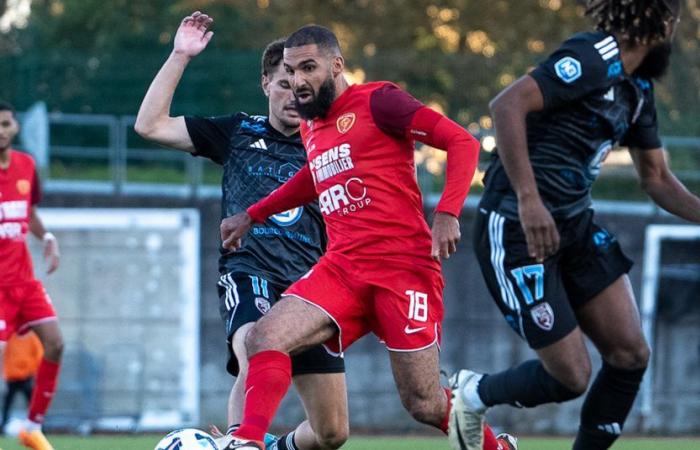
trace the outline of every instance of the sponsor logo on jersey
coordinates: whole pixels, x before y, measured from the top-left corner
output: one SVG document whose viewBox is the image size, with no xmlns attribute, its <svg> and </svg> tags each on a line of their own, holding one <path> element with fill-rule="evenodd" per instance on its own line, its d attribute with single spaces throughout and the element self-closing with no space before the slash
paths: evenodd
<svg viewBox="0 0 700 450">
<path fill-rule="evenodd" d="M 6 222 L 4 223 L 0 223 L 0 239 L 11 239 L 16 240 L 22 236 L 22 227 L 21 223 L 17 222 Z"/>
<path fill-rule="evenodd" d="M 270 310 L 271 306 L 270 301 L 262 297 L 256 297 L 255 300 L 255 305 L 258 310 L 263 314 L 265 314 Z"/>
<path fill-rule="evenodd" d="M 12 201 L 0 202 L 0 220 L 9 220 L 26 219 L 28 216 L 28 202 L 25 200 L 18 200 Z"/>
<path fill-rule="evenodd" d="M 604 99 L 608 101 L 613 102 L 615 101 L 615 92 L 614 87 L 611 87 L 606 93 L 604 96 Z"/>
<path fill-rule="evenodd" d="M 344 143 L 324 151 L 309 161 L 309 165 L 316 183 L 318 183 L 344 172 L 354 168 L 354 165 L 351 156 L 351 147 L 349 143 Z"/>
<path fill-rule="evenodd" d="M 356 120 L 356 115 L 351 112 L 350 113 L 346 113 L 342 115 L 337 119 L 336 123 L 337 129 L 339 133 L 344 134 L 348 132 L 353 126 Z"/>
<path fill-rule="evenodd" d="M 529 310 L 533 320 L 537 326 L 546 331 L 550 331 L 553 327 L 554 323 L 554 316 L 553 311 L 551 307 L 548 302 L 544 302 Z"/>
<path fill-rule="evenodd" d="M 265 150 L 269 149 L 268 148 L 263 138 L 260 139 L 252 143 L 249 147 L 254 148 Z"/>
<path fill-rule="evenodd" d="M 623 67 L 621 61 L 616 61 L 614 62 L 608 66 L 608 69 L 607 74 L 608 78 L 615 78 L 620 75 L 622 74 Z"/>
<path fill-rule="evenodd" d="M 25 179 L 19 179 L 16 184 L 17 191 L 18 191 L 20 195 L 26 195 L 30 192 L 31 188 L 31 184 L 29 180 Z"/>
<path fill-rule="evenodd" d="M 270 219 L 276 224 L 283 227 L 290 226 L 296 223 L 301 217 L 303 213 L 303 207 L 299 207 L 271 216 Z"/>
<path fill-rule="evenodd" d="M 336 184 L 321 192 L 319 196 L 319 205 L 323 214 L 329 215 L 337 211 L 340 215 L 344 216 L 362 209 L 371 203 L 371 199 L 367 194 L 367 189 L 361 178 L 354 177 L 349 179 L 343 184 Z"/>
<path fill-rule="evenodd" d="M 572 57 L 568 56 L 562 58 L 556 62 L 554 66 L 557 76 L 563 81 L 568 84 L 573 82 L 579 78 L 582 74 L 581 63 L 576 59 Z"/>
</svg>

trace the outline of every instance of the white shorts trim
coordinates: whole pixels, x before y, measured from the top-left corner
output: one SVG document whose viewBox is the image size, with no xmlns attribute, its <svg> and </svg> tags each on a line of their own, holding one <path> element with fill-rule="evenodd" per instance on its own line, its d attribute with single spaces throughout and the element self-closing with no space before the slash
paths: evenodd
<svg viewBox="0 0 700 450">
<path fill-rule="evenodd" d="M 322 344 L 324 348 L 330 355 L 338 357 L 343 357 L 342 334 L 342 330 L 337 321 L 331 314 L 322 307 L 318 305 L 311 300 L 302 297 L 296 294 L 292 293 L 283 293 L 280 298 L 281 299 L 287 297 L 295 297 L 303 301 L 308 304 L 313 306 L 319 309 L 333 321 L 338 331 L 338 347 L 341 352 L 337 353 L 328 348 L 325 344 Z"/>
<path fill-rule="evenodd" d="M 430 343 L 422 347 L 414 349 L 395 349 L 388 346 L 386 344 L 384 341 L 382 341 L 387 349 L 392 352 L 404 353 L 408 353 L 420 351 L 429 348 L 434 345 L 437 345 L 438 351 L 440 351 L 440 345 L 438 342 L 438 334 L 437 330 L 439 325 L 435 322 L 435 331 L 434 329 L 435 336 L 434 340 Z"/>
</svg>

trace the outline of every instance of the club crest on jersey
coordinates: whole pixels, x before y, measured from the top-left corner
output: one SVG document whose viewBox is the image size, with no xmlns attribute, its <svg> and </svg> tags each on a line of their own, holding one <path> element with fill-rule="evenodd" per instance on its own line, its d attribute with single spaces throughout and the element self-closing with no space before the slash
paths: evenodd
<svg viewBox="0 0 700 450">
<path fill-rule="evenodd" d="M 16 184 L 17 191 L 18 191 L 20 195 L 26 195 L 30 192 L 31 186 L 30 182 L 26 179 L 19 179 Z"/>
<path fill-rule="evenodd" d="M 265 314 L 270 310 L 271 306 L 270 301 L 262 297 L 256 297 L 255 300 L 255 305 L 259 311 L 263 314 Z"/>
<path fill-rule="evenodd" d="M 276 224 L 284 227 L 292 225 L 298 221 L 301 217 L 303 213 L 303 207 L 299 207 L 280 213 L 274 215 L 269 218 Z"/>
<path fill-rule="evenodd" d="M 338 118 L 336 123 L 338 132 L 344 134 L 348 132 L 354 125 L 356 118 L 356 114 L 352 113 L 346 113 L 342 115 Z"/>
<path fill-rule="evenodd" d="M 573 82 L 578 79 L 582 75 L 582 71 L 581 64 L 578 60 L 572 57 L 568 56 L 562 58 L 556 62 L 554 66 L 557 76 L 563 81 L 568 84 Z"/>
<path fill-rule="evenodd" d="M 544 302 L 529 310 L 533 320 L 537 326 L 546 331 L 550 331 L 553 327 L 554 323 L 554 316 L 553 311 L 551 307 L 548 302 Z"/>
</svg>

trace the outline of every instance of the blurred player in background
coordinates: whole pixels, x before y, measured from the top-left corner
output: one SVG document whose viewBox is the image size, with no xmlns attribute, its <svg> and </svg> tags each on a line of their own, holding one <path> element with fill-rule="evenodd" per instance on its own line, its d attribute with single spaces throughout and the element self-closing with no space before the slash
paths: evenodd
<svg viewBox="0 0 700 450">
<path fill-rule="evenodd" d="M 328 251 L 312 269 L 285 292 L 284 298 L 259 320 L 248 335 L 249 365 L 243 422 L 228 449 L 263 450 L 262 439 L 291 381 L 290 355 L 310 346 L 324 343 L 329 350 L 339 354 L 368 332 L 374 332 L 386 345 L 402 403 L 415 419 L 447 432 L 451 395 L 439 382 L 439 347 L 443 314 L 442 294 L 443 284 L 440 261 L 455 252 L 460 235 L 458 218 L 478 161 L 479 144 L 470 134 L 451 120 L 431 110 L 392 83 L 380 82 L 349 86 L 343 74 L 344 62 L 336 36 L 329 29 L 311 24 L 296 31 L 285 42 L 284 61 L 303 122 L 300 129 L 310 162 L 282 187 L 244 211 L 222 221 L 221 230 L 224 247 L 234 249 L 246 244 L 240 242 L 256 224 L 264 222 L 269 216 L 318 199 L 329 236 Z M 415 176 L 414 139 L 447 151 L 447 173 L 445 189 L 435 213 L 432 232 L 425 221 L 422 200 Z M 502 448 L 492 435 L 483 447 L 490 450 Z"/>
<path fill-rule="evenodd" d="M 24 394 L 28 405 L 30 402 L 33 389 L 33 381 L 43 357 L 43 348 L 39 339 L 33 331 L 30 330 L 23 334 L 16 333 L 12 335 L 5 346 L 3 362 L 3 375 L 7 388 L 3 402 L 2 411 L 2 419 L 0 423 L 0 431 L 4 428 L 9 418 L 9 413 L 15 398 L 17 394 Z"/>
<path fill-rule="evenodd" d="M 35 279 L 29 250 L 26 240 L 27 232 L 31 233 L 43 242 L 48 275 L 52 273 L 59 267 L 59 250 L 57 241 L 53 234 L 46 230 L 35 208 L 41 197 L 40 188 L 33 158 L 26 153 L 18 152 L 10 147 L 20 128 L 12 106 L 0 101 L 0 341 L 4 341 L 16 331 L 22 333 L 29 329 L 36 332 L 44 348 L 45 353 L 39 366 L 30 405 L 28 418 L 19 435 L 20 442 L 25 446 L 37 450 L 52 450 L 51 446 L 40 429 L 56 388 L 63 347 L 63 342 L 54 308 L 40 281 Z"/>
<path fill-rule="evenodd" d="M 170 117 L 170 108 L 175 90 L 188 63 L 206 47 L 213 33 L 207 29 L 213 20 L 206 15 L 196 12 L 184 19 L 175 36 L 173 52 L 153 81 L 139 110 L 135 128 L 142 137 L 163 145 L 208 158 L 223 166 L 222 191 L 222 218 L 238 213 L 280 186 L 306 163 L 306 155 L 299 133 L 299 116 L 294 107 L 294 98 L 282 64 L 283 40 L 275 41 L 268 46 L 262 57 L 262 88 L 269 101 L 269 116 L 251 116 L 241 112 L 227 116 L 207 118 L 188 116 Z M 248 360 L 244 340 L 253 323 L 265 314 L 289 285 L 307 272 L 323 253 L 326 240 L 318 205 L 310 200 L 306 205 L 273 217 L 251 230 L 244 246 L 234 253 L 223 248 L 220 260 L 220 310 L 225 325 L 229 352 L 228 371 L 237 378 L 230 395 L 228 411 L 229 429 L 222 447 L 226 445 L 241 419 Z M 293 365 L 294 381 L 309 418 L 293 432 L 284 436 L 275 444 L 278 448 L 309 450 L 339 448 L 348 436 L 347 402 L 343 358 L 329 354 L 318 345 L 294 358 Z M 268 434 L 268 445 L 273 444 Z"/>
<path fill-rule="evenodd" d="M 574 35 L 533 71 L 502 91 L 491 104 L 499 148 L 487 173 L 475 231 L 475 246 L 482 272 L 495 301 L 511 327 L 522 336 L 540 357 L 503 372 L 485 375 L 463 370 L 452 379 L 460 393 L 454 407 L 469 429 L 478 430 L 485 409 L 500 404 L 528 407 L 574 399 L 586 392 L 591 375 L 591 365 L 583 335 L 591 339 L 604 360 L 583 404 L 574 450 L 608 449 L 620 435 L 646 369 L 650 351 L 641 330 L 639 314 L 627 274 L 632 265 L 613 235 L 594 222 L 590 191 L 606 155 L 616 143 L 628 147 L 645 191 L 661 207 L 682 218 L 700 224 L 700 199 L 688 191 L 669 170 L 658 134 L 653 82 L 664 74 L 668 66 L 673 36 L 679 19 L 679 0 L 595 0 L 588 3 L 587 13 L 597 22 L 597 31 Z"/>
</svg>

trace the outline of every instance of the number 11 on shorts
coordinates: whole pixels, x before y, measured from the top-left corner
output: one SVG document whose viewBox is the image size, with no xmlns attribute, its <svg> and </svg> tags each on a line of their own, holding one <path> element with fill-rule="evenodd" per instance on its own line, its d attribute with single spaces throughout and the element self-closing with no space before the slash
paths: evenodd
<svg viewBox="0 0 700 450">
<path fill-rule="evenodd" d="M 410 300 L 408 316 L 408 319 L 422 322 L 426 322 L 428 318 L 428 297 L 426 293 L 424 293 L 412 290 L 406 290 L 405 294 L 409 296 Z"/>
</svg>

